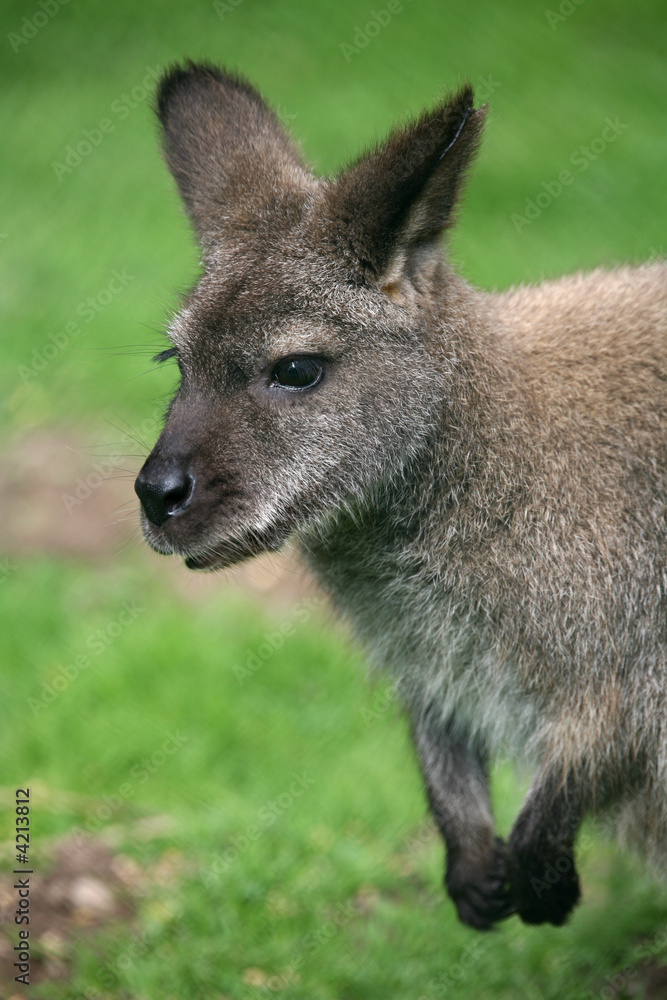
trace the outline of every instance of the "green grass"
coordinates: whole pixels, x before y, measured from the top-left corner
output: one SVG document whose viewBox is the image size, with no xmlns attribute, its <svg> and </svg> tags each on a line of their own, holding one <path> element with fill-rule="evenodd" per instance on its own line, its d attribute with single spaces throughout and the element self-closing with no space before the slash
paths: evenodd
<svg viewBox="0 0 667 1000">
<path fill-rule="evenodd" d="M 79 945 L 72 982 L 32 991 L 53 1000 L 85 997 L 250 998 L 268 995 L 259 982 L 285 987 L 275 995 L 312 1000 L 467 997 L 589 998 L 623 967 L 645 970 L 647 940 L 660 960 L 667 899 L 634 864 L 591 835 L 582 854 L 586 901 L 565 929 L 525 929 L 514 920 L 487 937 L 461 927 L 441 890 L 441 846 L 423 826 L 425 804 L 404 724 L 395 708 L 367 715 L 383 699 L 365 684 L 360 656 L 314 615 L 241 684 L 235 671 L 285 619 L 265 617 L 246 599 L 221 593 L 183 600 L 159 563 L 127 549 L 101 563 L 12 555 L 13 572 L 0 583 L 0 623 L 3 785 L 31 782 L 37 856 L 46 859 L 53 839 L 88 823 L 146 868 L 170 851 L 183 860 L 176 884 L 155 887 L 140 902 L 137 920 Z M 442 5 L 414 0 L 359 52 L 343 54 L 378 5 L 244 1 L 219 16 L 212 5 L 120 3 L 68 3 L 16 53 L 7 38 L 0 96 L 6 148 L 0 169 L 5 198 L 0 243 L 1 416 L 5 440 L 30 429 L 74 428 L 90 446 L 119 437 L 109 423 L 135 428 L 150 442 L 157 434 L 156 410 L 170 390 L 174 373 L 152 370 L 148 358 L 161 346 L 163 322 L 197 272 L 197 253 L 160 156 L 148 95 L 125 114 L 126 95 L 153 69 L 188 55 L 235 64 L 275 102 L 317 170 L 332 171 L 401 118 L 468 78 L 491 106 L 486 142 L 471 181 L 452 251 L 469 279 L 488 288 L 664 253 L 666 135 L 663 122 L 665 9 L 661 1 L 583 3 L 552 27 L 543 6 L 521 1 Z M 503 765 L 493 779 L 500 826 L 507 831 L 520 803 L 522 783 Z M 535 220 L 518 228 L 512 218 L 568 168 L 575 179 Z M 570 159 L 600 136 L 608 117 L 628 126 L 582 171 Z M 114 127 L 69 173 L 56 165 L 106 117 Z M 16 1 L 4 3 L 6 36 L 39 9 Z M 142 780 L 169 732 L 187 737 Z M 149 839 L 139 835 L 141 821 L 167 815 L 172 825 Z M 284 808 L 272 806 L 304 772 L 306 788 Z M 124 601 L 143 609 L 112 638 Z M 85 652 L 91 663 L 69 681 L 63 670 Z M 105 295 L 114 270 L 127 276 L 118 294 Z M 96 653 L 96 629 L 112 640 Z M 99 967 L 115 970 L 105 986 Z"/>
<path fill-rule="evenodd" d="M 447 975 L 467 995 L 477 997 L 579 997 L 611 970 L 642 962 L 641 940 L 653 936 L 667 916 L 667 900 L 632 863 L 585 836 L 582 862 L 587 901 L 565 929 L 527 929 L 515 922 L 486 937 L 461 927 L 441 890 L 441 847 L 425 820 L 423 798 L 403 722 L 393 708 L 383 712 L 383 693 L 365 688 L 357 659 L 314 618 L 301 625 L 292 615 L 259 621 L 247 604 L 221 605 L 217 594 L 184 608 L 170 586 L 160 585 L 143 562 L 129 560 L 85 580 L 78 568 L 35 563 L 18 574 L 6 605 L 9 616 L 22 619 L 22 629 L 2 637 L 2 662 L 20 664 L 2 692 L 3 705 L 18 725 L 2 731 L 4 771 L 34 788 L 33 831 L 39 848 L 70 829 L 113 832 L 115 845 L 145 868 L 169 851 L 184 861 L 176 886 L 161 886 L 141 902 L 139 916 L 145 947 L 138 960 L 126 962 L 135 934 L 116 927 L 79 952 L 74 983 L 50 986 L 43 995 L 58 1000 L 109 987 L 112 997 L 258 996 L 259 988 L 243 981 L 260 970 L 273 982 L 288 981 L 286 996 L 297 998 L 447 996 Z M 494 782 L 500 826 L 507 829 L 519 803 L 518 785 L 507 767 L 501 767 Z M 250 676 L 239 679 L 239 670 L 286 621 L 295 624 L 294 632 Z M 136 618 L 98 654 L 95 639 L 116 622 L 123 602 L 134 607 Z M 172 828 L 147 840 L 137 835 L 143 818 L 167 814 Z M 92 661 L 52 699 L 63 671 L 83 651 Z"/>
</svg>

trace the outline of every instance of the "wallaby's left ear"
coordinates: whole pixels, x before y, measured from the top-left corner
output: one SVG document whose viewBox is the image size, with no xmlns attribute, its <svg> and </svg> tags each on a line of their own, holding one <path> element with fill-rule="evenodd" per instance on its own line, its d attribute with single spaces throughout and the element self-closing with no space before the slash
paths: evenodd
<svg viewBox="0 0 667 1000">
<path fill-rule="evenodd" d="M 338 250 L 345 247 L 369 279 L 379 281 L 390 280 L 401 272 L 409 275 L 419 248 L 435 244 L 443 231 L 451 224 L 453 211 L 466 171 L 478 147 L 487 108 L 473 109 L 473 89 L 468 86 L 407 126 L 394 130 L 383 144 L 366 154 L 338 177 L 330 192 L 330 206 Z"/>
</svg>

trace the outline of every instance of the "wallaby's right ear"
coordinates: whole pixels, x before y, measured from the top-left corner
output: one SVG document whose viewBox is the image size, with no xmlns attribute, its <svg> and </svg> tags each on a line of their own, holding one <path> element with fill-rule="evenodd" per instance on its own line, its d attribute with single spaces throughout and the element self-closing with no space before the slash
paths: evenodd
<svg viewBox="0 0 667 1000">
<path fill-rule="evenodd" d="M 480 141 L 486 108 L 474 109 L 472 88 L 466 87 L 404 127 L 396 128 L 385 141 L 361 157 L 338 177 L 330 190 L 329 199 L 337 248 L 353 259 L 366 278 L 389 287 L 410 276 L 423 257 L 423 251 L 435 248 L 440 236 L 450 225 L 465 175 Z"/>
<path fill-rule="evenodd" d="M 287 192 L 297 179 L 306 178 L 308 174 L 294 147 L 275 114 L 256 90 L 240 76 L 209 65 L 189 62 L 183 67 L 173 67 L 162 78 L 157 93 L 156 110 L 162 126 L 166 158 L 202 244 L 206 248 L 240 230 L 254 229 L 269 204 L 275 206 L 276 192 Z"/>
</svg>

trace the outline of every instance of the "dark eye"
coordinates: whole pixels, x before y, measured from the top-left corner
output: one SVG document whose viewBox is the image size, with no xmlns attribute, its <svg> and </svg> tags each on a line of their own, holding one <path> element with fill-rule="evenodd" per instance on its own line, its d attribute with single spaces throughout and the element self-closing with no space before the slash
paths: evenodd
<svg viewBox="0 0 667 1000">
<path fill-rule="evenodd" d="M 283 358 L 277 362 L 272 371 L 271 382 L 285 388 L 292 389 L 304 389 L 312 387 L 320 381 L 323 373 L 323 364 L 318 358 L 305 356 Z"/>
</svg>

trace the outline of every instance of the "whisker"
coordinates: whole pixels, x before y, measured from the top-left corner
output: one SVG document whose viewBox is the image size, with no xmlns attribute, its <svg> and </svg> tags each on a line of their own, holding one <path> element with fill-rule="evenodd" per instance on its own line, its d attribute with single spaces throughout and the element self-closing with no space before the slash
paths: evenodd
<svg viewBox="0 0 667 1000">
<path fill-rule="evenodd" d="M 125 435 L 136 444 L 145 449 L 146 454 L 151 450 L 147 443 L 135 429 L 123 417 L 116 415 L 117 419 L 126 424 L 127 430 L 123 430 L 123 428 L 118 426 L 108 419 L 106 422 L 116 430 Z"/>
<path fill-rule="evenodd" d="M 133 542 L 136 544 L 140 541 L 140 529 L 136 526 L 122 538 L 117 545 L 114 551 L 114 557 L 116 557 Z"/>
</svg>

